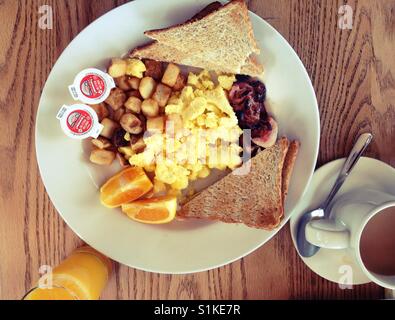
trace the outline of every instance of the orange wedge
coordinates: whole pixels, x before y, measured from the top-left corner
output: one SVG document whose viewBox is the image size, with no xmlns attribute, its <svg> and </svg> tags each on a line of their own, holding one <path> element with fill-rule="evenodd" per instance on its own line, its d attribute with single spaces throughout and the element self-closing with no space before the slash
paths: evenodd
<svg viewBox="0 0 395 320">
<path fill-rule="evenodd" d="M 139 222 L 151 224 L 162 224 L 167 223 L 171 221 L 175 218 L 177 209 L 177 198 L 174 196 L 163 196 L 161 197 L 154 198 L 135 201 L 127 204 L 122 205 L 122 211 L 128 215 L 132 219 Z"/>
<path fill-rule="evenodd" d="M 138 167 L 131 167 L 122 171 L 108 180 L 100 189 L 101 195 L 100 197 L 101 203 L 107 207 L 112 208 L 120 206 L 125 203 L 133 201 L 141 197 L 152 189 L 153 185 L 142 168 Z"/>
</svg>

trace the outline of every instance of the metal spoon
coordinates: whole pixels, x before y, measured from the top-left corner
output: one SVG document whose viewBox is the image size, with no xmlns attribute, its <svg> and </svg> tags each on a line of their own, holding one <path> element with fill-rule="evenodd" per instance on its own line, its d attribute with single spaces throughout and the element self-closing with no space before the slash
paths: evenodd
<svg viewBox="0 0 395 320">
<path fill-rule="evenodd" d="M 302 257 L 310 257 L 317 253 L 320 248 L 308 242 L 305 237 L 305 226 L 313 219 L 325 219 L 329 218 L 330 209 L 328 210 L 330 204 L 334 197 L 337 193 L 361 156 L 371 141 L 373 137 L 371 133 L 366 133 L 360 135 L 353 147 L 338 176 L 335 183 L 326 200 L 321 206 L 314 210 L 306 212 L 300 218 L 297 225 L 297 248 Z"/>
</svg>

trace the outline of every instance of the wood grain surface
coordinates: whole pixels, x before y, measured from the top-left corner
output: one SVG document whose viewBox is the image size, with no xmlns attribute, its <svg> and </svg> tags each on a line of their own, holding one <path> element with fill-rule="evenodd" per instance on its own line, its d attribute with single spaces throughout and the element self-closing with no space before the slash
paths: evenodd
<svg viewBox="0 0 395 320">
<path fill-rule="evenodd" d="M 103 14 L 128 1 L 102 0 L 0 0 L 0 72 L 1 76 L 0 97 L 0 226 L 0 299 L 20 299 L 39 277 L 39 265 L 56 265 L 81 243 L 77 236 L 67 227 L 52 205 L 45 190 L 38 171 L 34 143 L 35 118 L 42 88 L 53 65 L 66 46 L 84 27 Z M 356 136 L 370 130 L 376 137 L 367 154 L 395 166 L 395 58 L 395 0 L 363 0 L 345 1 L 354 9 L 353 30 L 342 30 L 337 27 L 339 6 L 345 2 L 333 0 L 249 0 L 249 8 L 272 24 L 290 43 L 299 55 L 312 79 L 320 107 L 322 135 L 318 166 L 347 154 Z M 345 290 L 317 276 L 304 265 L 292 244 L 288 225 L 267 244 L 245 258 L 225 267 L 193 275 L 175 276 L 153 274 L 118 265 L 103 295 L 104 299 L 354 299 L 382 298 L 384 294 L 382 289 L 372 284 L 364 285 Z M 39 5 L 51 5 L 54 13 L 54 25 L 52 30 L 38 29 Z"/>
</svg>

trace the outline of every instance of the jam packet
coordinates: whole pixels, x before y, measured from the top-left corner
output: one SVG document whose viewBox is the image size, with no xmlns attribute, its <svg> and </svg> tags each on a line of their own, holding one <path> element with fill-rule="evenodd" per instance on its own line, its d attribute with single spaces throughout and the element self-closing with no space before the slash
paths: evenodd
<svg viewBox="0 0 395 320">
<path fill-rule="evenodd" d="M 92 68 L 88 68 L 78 73 L 74 80 L 73 84 L 69 86 L 69 90 L 74 100 L 78 100 L 85 104 L 98 104 L 106 100 L 111 93 L 111 89 L 115 88 L 115 83 L 112 77 L 108 74 L 98 69 Z"/>
<path fill-rule="evenodd" d="M 64 105 L 59 111 L 56 117 L 60 121 L 61 127 L 65 134 L 69 137 L 74 139 L 81 140 L 90 137 L 97 138 L 102 130 L 104 126 L 100 124 L 98 117 L 95 111 L 90 107 L 86 105 L 82 104 L 73 104 L 75 105 L 68 106 Z"/>
</svg>

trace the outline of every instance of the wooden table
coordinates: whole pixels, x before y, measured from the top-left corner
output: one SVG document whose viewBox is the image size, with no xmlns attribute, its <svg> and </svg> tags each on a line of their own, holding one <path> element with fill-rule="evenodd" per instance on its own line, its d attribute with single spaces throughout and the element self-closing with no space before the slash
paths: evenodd
<svg viewBox="0 0 395 320">
<path fill-rule="evenodd" d="M 77 236 L 67 227 L 52 205 L 45 190 L 39 174 L 35 155 L 34 138 L 35 117 L 42 88 L 53 65 L 66 46 L 84 27 L 103 14 L 127 1 L 121 0 L 0 0 L 0 71 L 1 76 L 0 97 L 0 171 L 0 299 L 19 299 L 39 277 L 39 265 L 56 265 L 81 243 Z M 355 138 L 362 132 L 371 131 L 376 137 L 367 154 L 395 166 L 395 79 L 395 37 L 394 0 L 377 1 L 365 0 L 346 1 L 354 10 L 353 29 L 348 31 L 338 28 L 338 8 L 344 2 L 333 0 L 252 0 L 247 2 L 250 9 L 264 18 L 284 35 L 302 59 L 312 79 L 320 106 L 322 135 L 318 166 L 347 154 Z M 351 290 L 342 290 L 336 285 L 317 276 L 304 265 L 292 244 L 288 225 L 267 244 L 247 257 L 227 266 L 207 272 L 182 276 L 157 275 L 118 265 L 103 295 L 104 299 L 299 299 L 362 299 L 383 297 L 383 290 L 372 284 L 357 286 Z M 54 13 L 53 30 L 38 29 L 39 7 L 44 4 L 51 5 Z"/>
</svg>

